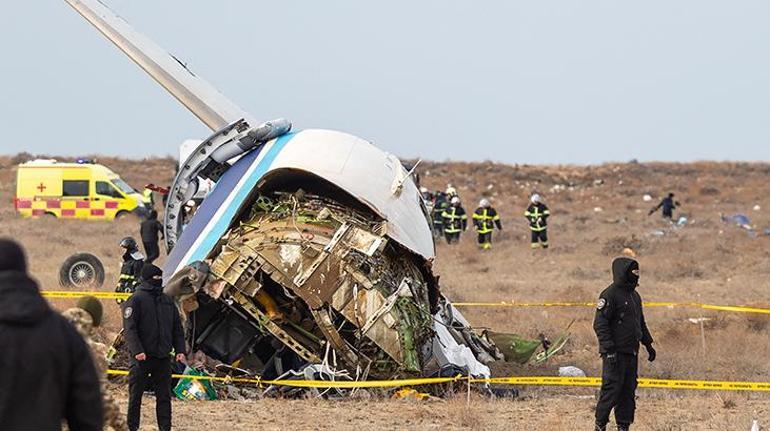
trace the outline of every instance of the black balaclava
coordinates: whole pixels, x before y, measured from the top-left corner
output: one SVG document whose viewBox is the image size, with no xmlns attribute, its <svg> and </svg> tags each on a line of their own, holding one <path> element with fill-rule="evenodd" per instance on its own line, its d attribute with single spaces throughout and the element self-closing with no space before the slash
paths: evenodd
<svg viewBox="0 0 770 431">
<path fill-rule="evenodd" d="M 639 277 L 638 273 L 639 265 L 637 261 L 633 259 L 625 257 L 619 257 L 614 260 L 612 264 L 613 281 L 616 286 L 633 289 L 638 285 Z"/>
<path fill-rule="evenodd" d="M 152 264 L 145 264 L 141 271 L 141 280 L 154 287 L 158 288 L 162 287 L 162 270 L 158 267 Z"/>
<path fill-rule="evenodd" d="M 153 220 L 157 219 L 158 215 L 157 211 L 153 209 L 149 213 L 149 217 L 147 217 L 151 220 Z"/>
<path fill-rule="evenodd" d="M 9 271 L 27 272 L 27 267 L 26 260 L 24 252 L 18 243 L 10 239 L 2 238 L 0 241 L 0 272 Z"/>
</svg>

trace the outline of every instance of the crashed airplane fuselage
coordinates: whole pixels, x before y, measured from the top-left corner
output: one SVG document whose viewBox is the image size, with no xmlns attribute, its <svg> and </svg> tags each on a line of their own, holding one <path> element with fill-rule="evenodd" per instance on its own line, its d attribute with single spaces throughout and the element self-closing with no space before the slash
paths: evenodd
<svg viewBox="0 0 770 431">
<path fill-rule="evenodd" d="M 343 370 L 356 378 L 467 373 L 478 376 L 490 375 L 485 364 L 501 357 L 495 346 L 479 338 L 440 291 L 431 267 L 435 254 L 429 219 L 417 187 L 397 158 L 354 136 L 329 130 L 290 131 L 291 126 L 285 119 L 259 124 L 96 0 L 67 0 L 72 6 L 214 131 L 181 166 L 169 195 L 164 222 L 170 255 L 165 267 L 167 293 L 175 297 L 185 317 L 188 344 L 193 351 L 200 351 L 217 361 L 269 377 L 321 363 L 329 370 Z M 196 191 L 201 178 L 217 183 L 191 220 L 185 220 L 182 206 Z"/>
</svg>

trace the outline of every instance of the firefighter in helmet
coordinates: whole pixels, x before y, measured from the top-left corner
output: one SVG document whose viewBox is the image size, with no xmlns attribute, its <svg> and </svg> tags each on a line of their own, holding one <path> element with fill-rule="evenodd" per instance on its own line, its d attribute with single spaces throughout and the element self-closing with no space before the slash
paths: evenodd
<svg viewBox="0 0 770 431">
<path fill-rule="evenodd" d="M 139 249 L 138 245 L 133 237 L 125 237 L 120 241 L 119 245 L 124 251 L 122 255 L 122 260 L 119 279 L 115 290 L 116 292 L 133 293 L 139 284 L 139 278 L 141 270 L 144 265 L 144 256 Z M 118 304 L 124 301 L 118 300 Z"/>
<path fill-rule="evenodd" d="M 526 210 L 524 214 L 528 221 L 531 232 L 531 249 L 541 248 L 548 249 L 547 220 L 550 215 L 550 211 L 547 206 L 543 203 L 540 194 L 534 193 L 531 197 L 531 203 Z"/>
<path fill-rule="evenodd" d="M 474 225 L 477 231 L 478 237 L 478 244 L 481 249 L 491 249 L 492 233 L 495 227 L 499 230 L 502 230 L 502 227 L 499 215 L 493 207 L 488 199 L 481 199 L 479 206 L 475 211 L 472 217 Z"/>
<path fill-rule="evenodd" d="M 458 196 L 453 196 L 450 201 L 451 205 L 442 212 L 444 232 L 447 243 L 450 244 L 459 242 L 461 232 L 465 231 L 467 228 L 467 216 L 465 211 Z"/>
</svg>

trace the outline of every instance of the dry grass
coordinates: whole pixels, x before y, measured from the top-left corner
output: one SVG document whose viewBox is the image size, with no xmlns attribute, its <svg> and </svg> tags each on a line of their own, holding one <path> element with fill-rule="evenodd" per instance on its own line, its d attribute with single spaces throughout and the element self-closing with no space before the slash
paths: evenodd
<svg viewBox="0 0 770 431">
<path fill-rule="evenodd" d="M 770 271 L 770 237 L 750 238 L 744 230 L 722 225 L 718 213 L 744 212 L 758 228 L 770 225 L 770 199 L 765 192 L 770 165 L 730 163 L 652 164 L 623 164 L 586 167 L 509 166 L 492 163 L 424 163 L 422 170 L 423 184 L 436 189 L 453 182 L 471 211 L 478 198 L 489 195 L 503 218 L 504 232 L 495 232 L 494 249 L 486 253 L 477 250 L 473 233 L 465 234 L 457 246 L 439 244 L 436 265 L 444 292 L 455 301 L 593 301 L 609 281 L 610 256 L 630 245 L 638 249 L 642 275 L 641 294 L 645 300 L 770 306 L 767 275 Z M 563 394 L 592 394 L 592 390 L 546 390 L 523 388 L 532 397 L 517 402 L 474 399 L 469 410 L 464 399 L 425 404 L 375 400 L 334 403 L 314 401 L 264 401 L 249 403 L 176 404 L 176 408 L 191 415 L 176 415 L 180 428 L 218 428 L 226 421 L 228 429 L 260 423 L 266 429 L 355 429 L 364 426 L 389 429 L 422 428 L 461 429 L 589 429 L 593 399 L 572 398 Z M 767 332 L 770 316 L 730 314 L 699 310 L 648 308 L 645 315 L 656 342 L 659 360 L 652 364 L 642 361 L 641 374 L 646 377 L 766 381 L 770 375 L 770 343 Z M 94 253 L 104 261 L 108 280 L 114 280 L 118 266 L 117 241 L 127 234 L 137 235 L 138 226 L 130 220 L 116 223 L 18 219 L 8 204 L 13 196 L 14 174 L 12 159 L 0 157 L 0 212 L 0 236 L 16 237 L 28 248 L 32 270 L 45 289 L 56 289 L 58 267 L 68 255 L 82 250 Z M 753 417 L 761 418 L 768 427 L 770 416 L 765 397 L 735 393 L 721 396 L 683 392 L 640 391 L 640 428 L 655 430 L 700 429 L 749 429 Z M 593 311 L 589 308 L 506 309 L 466 308 L 463 313 L 476 326 L 534 337 L 541 332 L 554 337 L 574 319 L 573 335 L 566 349 L 543 368 L 516 370 L 523 374 L 553 374 L 558 366 L 574 365 L 595 376 L 599 371 L 596 342 L 591 326 Z M 552 210 L 550 251 L 531 251 L 523 213 L 530 191 L 541 191 Z M 137 188 L 149 181 L 165 185 L 172 177 L 173 162 L 167 159 L 136 161 L 101 159 Z M 645 215 L 653 204 L 641 201 L 643 193 L 650 193 L 657 199 L 670 190 L 675 192 L 692 224 L 676 230 L 658 217 Z M 700 327 L 686 319 L 701 316 L 713 319 L 705 322 L 706 355 L 701 344 Z M 116 307 L 108 307 L 107 332 L 115 331 L 119 324 Z M 665 236 L 650 235 L 654 230 L 665 230 Z M 71 301 L 61 300 L 55 305 L 65 308 Z M 750 210 L 757 203 L 763 211 Z"/>
</svg>

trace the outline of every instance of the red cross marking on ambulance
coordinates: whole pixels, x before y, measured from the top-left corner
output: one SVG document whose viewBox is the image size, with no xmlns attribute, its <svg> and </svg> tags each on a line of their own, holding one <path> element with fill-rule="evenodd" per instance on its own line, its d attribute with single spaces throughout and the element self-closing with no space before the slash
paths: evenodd
<svg viewBox="0 0 770 431">
<path fill-rule="evenodd" d="M 47 187 L 41 182 L 39 186 L 36 188 L 41 192 L 39 193 L 43 193 L 43 192 Z"/>
</svg>

